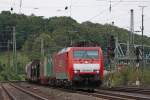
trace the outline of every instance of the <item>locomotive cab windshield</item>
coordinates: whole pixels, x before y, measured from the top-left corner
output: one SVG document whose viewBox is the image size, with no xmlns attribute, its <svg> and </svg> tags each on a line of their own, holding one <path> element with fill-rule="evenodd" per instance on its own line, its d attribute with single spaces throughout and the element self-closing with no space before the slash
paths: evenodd
<svg viewBox="0 0 150 100">
<path fill-rule="evenodd" d="M 76 60 L 76 58 L 79 59 L 98 59 L 99 57 L 98 50 L 74 50 L 73 55 Z"/>
</svg>

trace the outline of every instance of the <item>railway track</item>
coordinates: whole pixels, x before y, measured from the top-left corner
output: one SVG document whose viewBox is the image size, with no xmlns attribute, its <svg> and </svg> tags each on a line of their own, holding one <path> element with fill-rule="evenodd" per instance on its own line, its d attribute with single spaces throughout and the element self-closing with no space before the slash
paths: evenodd
<svg viewBox="0 0 150 100">
<path fill-rule="evenodd" d="M 135 93 L 128 93 L 123 91 L 123 92 L 118 90 L 112 91 L 114 90 L 96 90 L 93 92 L 92 93 L 88 91 L 78 90 L 74 90 L 59 88 L 50 87 L 46 86 L 43 86 L 39 85 L 42 87 L 48 88 L 51 89 L 55 89 L 59 90 L 63 92 L 74 93 L 90 96 L 91 96 L 104 99 L 111 100 L 150 100 L 150 95 L 140 94 L 133 92 Z M 25 83 L 23 83 L 27 85 L 26 86 L 22 85 L 17 84 L 19 83 L 7 84 L 7 83 L 3 85 L 2 86 L 7 93 L 11 99 L 8 100 L 20 100 L 21 97 L 16 98 L 19 94 L 20 95 L 24 97 L 26 97 L 26 99 L 23 100 L 52 100 L 50 99 L 43 98 L 43 97 L 47 97 L 45 96 L 42 97 L 42 99 L 40 96 L 32 92 L 34 91 L 30 90 L 31 88 L 34 89 L 32 88 L 37 88 L 40 89 L 38 85 Z M 10 89 L 17 92 L 18 93 L 16 97 L 16 95 L 15 92 L 13 94 L 12 91 L 9 91 Z M 21 92 L 19 91 L 23 92 L 24 93 L 20 93 Z M 29 99 L 27 99 L 28 96 Z M 31 97 L 32 99 L 29 98 Z M 70 100 L 72 100 L 71 98 Z M 11 93 L 8 93 L 9 92 Z"/>
<path fill-rule="evenodd" d="M 131 93 L 127 93 L 116 91 L 117 92 L 105 90 L 96 90 L 92 93 L 90 92 L 89 94 L 89 91 L 78 90 L 74 91 L 76 90 L 71 90 L 59 88 L 57 89 L 68 92 L 81 94 L 91 96 L 104 99 L 113 100 L 150 100 L 150 96 L 148 95 L 144 95 L 132 93 L 131 95 Z"/>
<path fill-rule="evenodd" d="M 88 91 L 80 90 L 74 90 L 61 88 L 57 87 L 58 88 L 54 87 L 43 86 L 43 87 L 51 89 L 55 89 L 59 90 L 63 92 L 72 93 L 80 94 L 84 95 L 91 96 L 98 98 L 100 98 L 100 100 L 104 98 L 104 99 L 113 100 L 111 99 L 116 100 L 127 100 L 127 98 L 114 96 L 106 94 L 97 93 L 97 92 L 92 93 Z M 22 87 L 27 88 L 28 88 L 28 89 L 32 87 L 32 88 L 36 88 L 40 86 L 36 84 L 37 85 L 31 84 L 26 84 L 28 85 Z M 70 100 L 72 100 L 71 98 Z"/>
<path fill-rule="evenodd" d="M 10 80 L 8 81 L 0 81 L 0 83 L 17 83 L 24 82 L 28 82 L 26 81 L 22 81 L 14 80 Z"/>
<path fill-rule="evenodd" d="M 102 88 L 103 90 L 116 91 L 126 92 L 131 93 L 138 93 L 143 94 L 150 95 L 150 88 L 147 88 L 143 87 L 145 88 L 139 87 L 114 87 L 110 88 Z"/>
<path fill-rule="evenodd" d="M 85 95 L 91 96 L 99 98 L 102 98 L 110 100 L 150 100 L 150 96 L 148 95 L 143 95 L 135 93 L 126 93 L 118 91 L 113 92 L 115 91 L 103 90 L 96 90 L 93 92 L 92 93 L 88 91 L 78 90 L 73 90 L 61 88 L 47 87 L 53 89 L 57 89 L 61 91 L 64 91 L 70 93 L 75 93 Z M 33 87 L 33 84 L 30 86 Z M 35 87 L 37 87 L 36 84 Z"/>
<path fill-rule="evenodd" d="M 43 86 L 47 88 L 47 87 L 51 89 L 55 89 L 59 90 L 63 92 L 71 93 L 75 93 L 84 95 L 96 97 L 101 99 L 99 100 L 103 99 L 102 100 L 104 99 L 113 100 L 111 99 L 116 100 L 127 100 L 128 98 L 123 97 L 113 96 L 109 94 L 104 94 L 96 92 L 92 93 L 88 91 L 82 90 L 74 90 L 61 88 L 57 87 L 56 89 L 56 87 L 52 87 L 45 86 Z M 35 89 L 38 85 L 29 84 L 28 83 L 27 88 L 31 87 L 35 87 Z M 71 98 L 70 100 L 72 100 Z"/>
<path fill-rule="evenodd" d="M 113 96 L 122 98 L 120 99 L 115 98 L 117 99 L 115 100 L 130 100 L 128 99 L 133 100 L 150 100 L 150 95 L 141 94 L 137 93 L 132 93 L 117 91 L 103 90 L 97 90 L 94 92 L 101 94 Z M 113 98 L 112 97 L 112 99 L 113 99 Z"/>
<path fill-rule="evenodd" d="M 6 94 L 8 95 L 9 99 L 10 100 L 47 100 L 49 99 L 40 96 L 36 94 L 26 90 L 22 88 L 12 84 L 6 83 L 7 84 L 2 84 L 2 87 Z M 4 96 L 3 98 L 5 98 Z"/>
<path fill-rule="evenodd" d="M 93 92 L 95 93 L 90 93 L 79 91 L 75 92 L 76 93 L 85 94 L 83 95 L 88 95 L 99 98 L 110 100 L 133 100 L 135 99 L 131 99 L 126 97 L 115 95 L 109 94 L 102 92 L 104 93 L 101 93 L 97 91 Z"/>
</svg>

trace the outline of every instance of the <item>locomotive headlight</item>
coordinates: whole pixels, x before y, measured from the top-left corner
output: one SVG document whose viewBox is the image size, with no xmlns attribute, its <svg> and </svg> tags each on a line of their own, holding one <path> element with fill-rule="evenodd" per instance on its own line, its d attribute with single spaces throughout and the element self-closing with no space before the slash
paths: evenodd
<svg viewBox="0 0 150 100">
<path fill-rule="evenodd" d="M 74 73 L 77 73 L 79 71 L 75 70 L 74 69 Z"/>
<path fill-rule="evenodd" d="M 74 73 L 79 73 L 81 71 L 79 70 L 74 70 Z"/>
<path fill-rule="evenodd" d="M 99 73 L 99 70 L 94 70 L 94 72 Z"/>
<path fill-rule="evenodd" d="M 97 70 L 96 73 L 99 73 L 99 70 Z"/>
</svg>

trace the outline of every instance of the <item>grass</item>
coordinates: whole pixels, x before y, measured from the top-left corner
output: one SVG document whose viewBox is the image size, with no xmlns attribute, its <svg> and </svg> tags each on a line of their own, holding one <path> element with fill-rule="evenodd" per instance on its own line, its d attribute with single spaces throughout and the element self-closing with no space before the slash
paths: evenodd
<svg viewBox="0 0 150 100">
<path fill-rule="evenodd" d="M 138 72 L 136 68 L 131 67 L 127 66 L 129 67 L 124 68 L 122 71 L 113 73 L 114 74 L 110 74 L 110 76 L 106 75 L 105 78 L 105 83 L 108 82 L 108 78 L 110 77 L 111 86 L 133 86 L 137 84 L 135 84 L 137 80 L 139 80 L 141 84 L 139 85 L 146 86 L 150 86 L 150 68 L 139 69 Z"/>
<path fill-rule="evenodd" d="M 24 80 L 25 66 L 29 61 L 28 57 L 23 53 L 21 52 L 17 52 L 17 58 L 16 56 L 17 62 L 16 61 L 17 66 L 17 72 L 16 72 L 14 67 L 13 66 L 13 55 L 11 51 L 8 55 L 8 52 L 1 52 L 0 55 L 0 81 L 11 80 Z"/>
</svg>

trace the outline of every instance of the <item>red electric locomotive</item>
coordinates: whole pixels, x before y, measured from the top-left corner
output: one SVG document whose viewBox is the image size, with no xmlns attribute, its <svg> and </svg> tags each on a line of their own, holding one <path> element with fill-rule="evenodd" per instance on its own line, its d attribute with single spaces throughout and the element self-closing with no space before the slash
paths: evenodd
<svg viewBox="0 0 150 100">
<path fill-rule="evenodd" d="M 85 88 L 95 88 L 101 85 L 103 78 L 103 73 L 104 69 L 103 58 L 102 49 L 99 47 L 69 47 L 62 50 L 55 55 L 53 59 L 53 70 L 55 74 L 54 76 L 55 76 L 57 81 L 56 84 L 60 84 L 61 85 L 66 84 L 64 85 L 70 86 L 70 85 L 74 87 Z"/>
<path fill-rule="evenodd" d="M 95 88 L 101 85 L 103 78 L 104 67 L 102 49 L 99 47 L 70 47 L 62 49 L 60 52 L 59 52 L 53 55 L 52 60 L 50 56 L 45 57 L 43 60 L 37 60 L 33 61 L 28 64 L 27 63 L 26 69 L 27 79 L 31 81 L 38 82 L 42 84 L 49 84 L 53 86 L 54 85 L 66 87 L 84 88 L 88 89 Z"/>
</svg>

